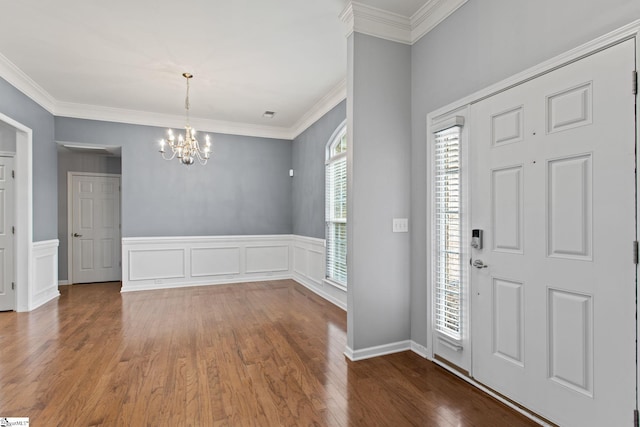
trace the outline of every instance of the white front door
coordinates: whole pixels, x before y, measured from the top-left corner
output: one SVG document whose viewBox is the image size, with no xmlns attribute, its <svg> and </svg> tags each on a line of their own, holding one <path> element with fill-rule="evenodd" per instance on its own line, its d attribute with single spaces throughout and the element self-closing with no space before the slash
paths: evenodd
<svg viewBox="0 0 640 427">
<path fill-rule="evenodd" d="M 13 190 L 14 182 L 12 176 L 14 161 L 13 157 L 0 157 L 0 311 L 15 310 L 15 304 L 14 263 L 14 236 L 13 232 L 14 220 L 14 199 Z"/>
<path fill-rule="evenodd" d="M 121 279 L 120 255 L 121 249 L 120 226 L 120 177 L 83 175 L 71 174 L 72 222 L 70 233 L 72 248 L 72 283 L 83 283 L 117 281 Z"/>
<path fill-rule="evenodd" d="M 472 372 L 476 380 L 561 426 L 631 426 L 636 395 L 635 270 L 631 254 L 635 231 L 635 100 L 629 80 L 635 66 L 634 43 L 631 39 L 474 104 L 471 108 L 471 228 L 484 230 L 484 249 L 472 251 L 473 260 L 482 262 L 486 268 L 472 268 Z"/>
</svg>

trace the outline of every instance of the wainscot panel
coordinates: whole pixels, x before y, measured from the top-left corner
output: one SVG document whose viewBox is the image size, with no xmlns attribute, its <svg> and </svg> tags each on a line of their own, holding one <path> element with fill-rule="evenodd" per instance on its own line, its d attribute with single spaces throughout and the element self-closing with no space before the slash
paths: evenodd
<svg viewBox="0 0 640 427">
<path fill-rule="evenodd" d="M 325 281 L 325 240 L 294 235 L 261 235 L 259 236 L 214 236 L 127 238 L 122 238 L 123 270 L 122 292 L 192 286 L 223 284 L 252 281 L 263 281 L 281 279 L 293 279 L 330 302 L 346 310 L 346 289 Z"/>
<path fill-rule="evenodd" d="M 58 285 L 58 249 L 59 241 L 55 239 L 46 241 L 36 242 L 32 243 L 32 275 L 33 279 L 28 294 L 28 311 L 32 310 L 42 305 L 59 296 Z"/>
<path fill-rule="evenodd" d="M 292 236 L 293 258 L 293 263 L 292 278 L 312 291 L 346 311 L 347 305 L 347 294 L 346 289 L 331 283 L 325 280 L 325 257 L 326 251 L 324 239 L 313 238 L 294 235 Z"/>
<path fill-rule="evenodd" d="M 176 237 L 122 238 L 123 268 L 122 292 L 144 290 L 207 285 L 252 281 L 259 281 L 291 278 L 291 235 L 269 235 L 265 236 L 210 236 Z"/>
</svg>

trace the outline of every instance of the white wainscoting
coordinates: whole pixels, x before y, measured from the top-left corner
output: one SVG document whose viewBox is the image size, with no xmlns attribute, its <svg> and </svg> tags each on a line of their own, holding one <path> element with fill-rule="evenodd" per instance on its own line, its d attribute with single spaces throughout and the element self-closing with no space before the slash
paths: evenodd
<svg viewBox="0 0 640 427">
<path fill-rule="evenodd" d="M 269 235 L 267 236 L 215 236 L 126 238 L 122 239 L 123 268 L 122 281 L 122 292 L 253 281 L 259 281 L 291 278 L 291 235 Z"/>
<path fill-rule="evenodd" d="M 293 266 L 292 275 L 293 279 L 327 300 L 331 302 L 346 311 L 347 307 L 347 294 L 346 289 L 333 285 L 325 280 L 325 258 L 326 248 L 324 239 L 313 238 L 293 235 L 292 240 Z"/>
<path fill-rule="evenodd" d="M 122 292 L 253 281 L 260 281 L 280 279 L 293 279 L 325 299 L 346 310 L 346 290 L 327 283 L 324 279 L 325 263 L 325 240 L 294 235 L 263 235 L 261 236 L 211 236 L 175 237 L 122 238 Z"/>
<path fill-rule="evenodd" d="M 59 241 L 55 239 L 46 241 L 36 242 L 32 243 L 32 279 L 29 284 L 27 295 L 28 304 L 27 311 L 30 311 L 59 296 L 58 285 L 58 249 Z"/>
</svg>

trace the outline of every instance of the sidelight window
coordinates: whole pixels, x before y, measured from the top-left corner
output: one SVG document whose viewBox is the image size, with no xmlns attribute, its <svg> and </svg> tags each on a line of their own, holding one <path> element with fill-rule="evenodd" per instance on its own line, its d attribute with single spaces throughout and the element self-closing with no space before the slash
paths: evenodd
<svg viewBox="0 0 640 427">
<path fill-rule="evenodd" d="M 462 338 L 461 324 L 461 287 L 462 283 L 461 246 L 461 218 L 460 165 L 461 161 L 460 152 L 460 137 L 461 129 L 458 125 L 435 133 L 435 189 L 434 193 L 435 223 L 435 324 L 436 330 L 454 339 L 458 340 Z"/>
</svg>

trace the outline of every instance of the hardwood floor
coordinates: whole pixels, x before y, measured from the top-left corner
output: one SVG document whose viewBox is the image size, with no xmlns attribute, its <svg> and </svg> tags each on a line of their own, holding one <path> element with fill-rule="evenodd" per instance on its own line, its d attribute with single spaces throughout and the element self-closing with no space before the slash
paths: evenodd
<svg viewBox="0 0 640 427">
<path fill-rule="evenodd" d="M 30 313 L 0 313 L 0 416 L 29 417 L 32 426 L 407 426 L 524 426 L 535 424 L 423 358 L 408 352 L 352 363 L 343 356 L 346 343 L 346 313 L 291 280 L 119 294 L 120 283 L 62 286 L 61 297 Z"/>
</svg>

